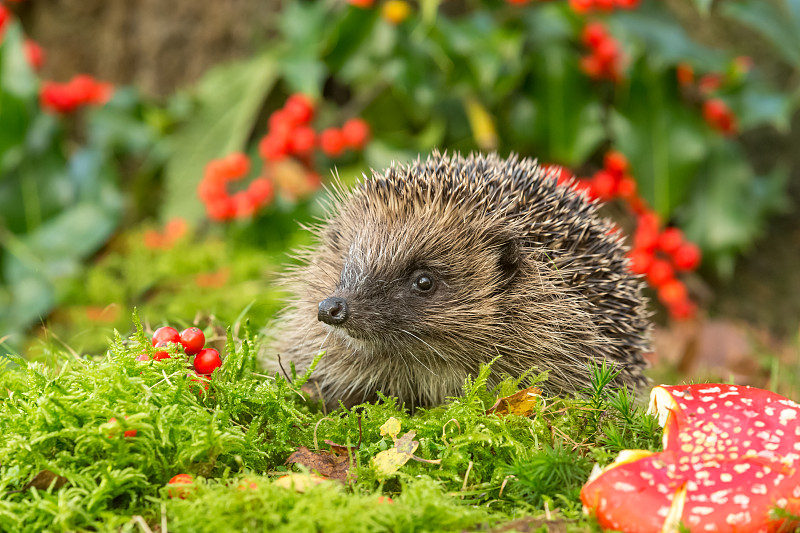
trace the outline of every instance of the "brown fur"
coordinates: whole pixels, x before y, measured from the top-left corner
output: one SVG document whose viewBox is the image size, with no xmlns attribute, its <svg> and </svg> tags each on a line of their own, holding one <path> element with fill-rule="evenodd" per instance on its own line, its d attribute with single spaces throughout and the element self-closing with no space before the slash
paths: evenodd
<svg viewBox="0 0 800 533">
<path fill-rule="evenodd" d="M 643 352 L 649 345 L 649 322 L 640 279 L 628 272 L 624 245 L 609 232 L 612 224 L 598 217 L 596 205 L 544 175 L 534 161 L 490 156 L 450 157 L 435 154 L 426 161 L 391 168 L 360 181 L 351 192 L 335 188 L 325 221 L 315 229 L 316 244 L 300 253 L 301 264 L 290 272 L 286 281 L 294 296 L 273 330 L 276 341 L 267 354 L 272 360 L 278 352 L 286 369 L 289 360 L 302 372 L 321 349 L 327 351 L 313 375 L 327 403 L 351 405 L 376 399 L 378 391 L 400 399 L 411 407 L 434 405 L 460 393 L 465 378 L 496 357 L 492 375 L 495 382 L 504 373 L 517 376 L 533 367 L 551 372 L 545 387 L 551 393 L 574 392 L 589 385 L 587 363 L 606 358 L 622 369 L 617 383 L 634 387 L 645 382 Z M 331 296 L 346 298 L 351 315 L 345 324 L 333 327 L 317 320 L 318 303 Z M 421 295 L 410 289 L 416 274 L 422 270 L 432 273 L 437 286 L 431 295 Z"/>
</svg>

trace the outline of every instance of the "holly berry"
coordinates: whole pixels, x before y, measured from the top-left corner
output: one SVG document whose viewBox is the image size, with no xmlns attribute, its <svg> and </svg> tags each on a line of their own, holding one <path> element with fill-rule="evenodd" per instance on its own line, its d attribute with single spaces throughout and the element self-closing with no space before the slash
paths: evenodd
<svg viewBox="0 0 800 533">
<path fill-rule="evenodd" d="M 285 114 L 288 119 L 295 124 L 307 124 L 313 119 L 314 113 L 314 104 L 308 97 L 302 94 L 292 94 L 287 100 L 283 109 Z"/>
<path fill-rule="evenodd" d="M 171 358 L 171 356 L 168 351 L 164 350 L 159 350 L 154 353 L 153 358 L 155 360 L 161 360 Z M 170 343 L 165 341 L 161 341 L 154 346 L 157 348 L 170 348 Z"/>
<path fill-rule="evenodd" d="M 331 157 L 339 156 L 345 150 L 345 142 L 344 137 L 341 131 L 335 128 L 328 128 L 321 133 L 320 138 L 320 147 L 325 154 Z"/>
<path fill-rule="evenodd" d="M 170 479 L 168 483 L 169 486 L 168 493 L 169 498 L 178 497 L 176 498 L 185 499 L 191 492 L 191 487 L 194 483 L 194 480 L 192 476 L 188 474 L 178 474 Z"/>
<path fill-rule="evenodd" d="M 653 286 L 658 288 L 667 282 L 673 279 L 674 275 L 673 270 L 669 263 L 661 259 L 654 259 L 647 273 L 648 279 Z"/>
<path fill-rule="evenodd" d="M 341 130 L 344 141 L 347 147 L 356 150 L 362 150 L 370 138 L 370 129 L 368 124 L 362 119 L 354 118 L 345 122 Z"/>
<path fill-rule="evenodd" d="M 180 335 L 178 331 L 174 328 L 169 326 L 165 326 L 157 329 L 153 334 L 152 343 L 154 347 L 161 342 L 171 342 L 176 344 L 180 344 Z"/>
<path fill-rule="evenodd" d="M 220 367 L 222 363 L 219 352 L 216 349 L 202 349 L 194 358 L 194 367 L 198 374 L 212 374 L 215 369 Z"/>
<path fill-rule="evenodd" d="M 298 128 L 291 133 L 289 144 L 290 150 L 294 153 L 301 155 L 309 155 L 313 151 L 316 141 L 316 135 L 313 129 L 307 126 L 303 126 Z"/>
<path fill-rule="evenodd" d="M 679 246 L 672 256 L 675 267 L 679 270 L 686 271 L 693 270 L 699 266 L 701 259 L 701 253 L 698 246 L 690 242 L 685 242 Z"/>
<path fill-rule="evenodd" d="M 668 254 L 673 254 L 680 247 L 683 242 L 683 234 L 681 230 L 675 227 L 671 227 L 666 229 L 659 235 L 657 245 L 657 247 Z"/>
<path fill-rule="evenodd" d="M 186 354 L 189 355 L 195 355 L 201 350 L 205 344 L 205 337 L 201 329 L 197 327 L 191 327 L 184 330 L 180 333 L 180 342 L 183 347 Z"/>
</svg>

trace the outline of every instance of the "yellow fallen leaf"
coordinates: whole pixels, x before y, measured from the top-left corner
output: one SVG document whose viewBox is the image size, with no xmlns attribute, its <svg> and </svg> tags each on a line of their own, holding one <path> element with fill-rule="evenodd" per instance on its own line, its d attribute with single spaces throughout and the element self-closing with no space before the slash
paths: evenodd
<svg viewBox="0 0 800 533">
<path fill-rule="evenodd" d="M 313 474 L 294 473 L 290 473 L 279 478 L 275 481 L 275 485 L 288 489 L 292 489 L 298 492 L 303 493 L 314 486 L 318 485 L 327 479 Z"/>
<path fill-rule="evenodd" d="M 380 478 L 385 478 L 396 473 L 398 469 L 412 458 L 414 453 L 419 445 L 419 441 L 412 440 L 417 433 L 413 429 L 395 441 L 395 447 L 388 449 L 377 454 L 372 460 L 372 466 L 375 470 Z"/>
<path fill-rule="evenodd" d="M 394 441 L 401 428 L 401 422 L 397 419 L 391 416 L 380 428 L 381 436 L 390 435 Z"/>
<path fill-rule="evenodd" d="M 536 404 L 541 396 L 541 390 L 535 387 L 530 387 L 506 397 L 499 398 L 495 404 L 487 410 L 487 414 L 495 414 L 499 416 L 504 416 L 510 414 L 526 417 L 531 415 Z"/>
</svg>

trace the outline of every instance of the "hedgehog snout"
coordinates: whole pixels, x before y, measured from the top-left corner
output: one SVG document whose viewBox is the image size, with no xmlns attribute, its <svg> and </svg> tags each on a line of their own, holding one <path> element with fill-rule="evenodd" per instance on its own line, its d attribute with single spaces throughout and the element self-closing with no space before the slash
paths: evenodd
<svg viewBox="0 0 800 533">
<path fill-rule="evenodd" d="M 347 301 L 343 298 L 333 296 L 335 297 L 329 297 L 320 302 L 318 306 L 318 320 L 330 325 L 341 325 L 348 319 L 348 306 Z"/>
</svg>

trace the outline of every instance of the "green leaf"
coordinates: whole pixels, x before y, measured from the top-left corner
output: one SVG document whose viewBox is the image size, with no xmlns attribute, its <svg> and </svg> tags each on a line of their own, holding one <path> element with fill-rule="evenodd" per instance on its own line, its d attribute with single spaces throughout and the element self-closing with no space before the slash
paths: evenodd
<svg viewBox="0 0 800 533">
<path fill-rule="evenodd" d="M 571 166 L 579 166 L 602 143 L 605 137 L 600 104 L 588 85 L 587 79 L 579 70 L 575 56 L 563 47 L 554 45 L 543 50 L 543 54 L 535 57 L 533 65 L 533 85 L 528 92 L 538 112 L 531 114 L 535 120 L 530 126 L 538 153 L 550 160 Z"/>
<path fill-rule="evenodd" d="M 793 104 L 789 96 L 785 93 L 772 91 L 764 87 L 756 87 L 747 86 L 738 96 L 736 110 L 741 130 L 749 130 L 762 125 L 771 125 L 784 134 L 788 134 L 791 128 L 790 124 L 793 108 Z"/>
<path fill-rule="evenodd" d="M 791 5 L 791 12 L 781 12 L 781 9 L 769 2 L 762 0 L 741 0 L 734 2 L 726 2 L 721 6 L 723 14 L 756 31 L 768 42 L 772 44 L 775 52 L 796 69 L 800 67 L 800 19 L 797 15 L 800 9 L 795 1 Z"/>
<path fill-rule="evenodd" d="M 205 165 L 212 159 L 221 157 L 235 151 L 243 151 L 257 117 L 258 111 L 276 79 L 277 63 L 274 54 L 266 53 L 250 60 L 230 64 L 215 68 L 207 74 L 197 87 L 198 106 L 193 118 L 179 129 L 172 142 L 173 152 L 165 170 L 165 199 L 162 213 L 165 219 L 177 216 L 196 221 L 204 215 L 202 205 L 196 195 L 196 188 L 203 175 Z"/>
<path fill-rule="evenodd" d="M 0 72 L 0 88 L 22 99 L 34 99 L 37 93 L 38 81 L 31 67 L 28 62 L 23 48 L 24 34 L 19 23 L 15 22 L 6 27 L 3 39 L 3 43 L 0 49 L 2 53 L 2 72 Z"/>
<path fill-rule="evenodd" d="M 712 260 L 719 274 L 724 277 L 732 276 L 733 258 L 753 242 L 762 231 L 767 215 L 786 207 L 785 184 L 788 178 L 787 169 L 779 166 L 773 169 L 771 173 L 762 177 L 756 176 L 739 149 L 731 141 L 719 140 L 702 167 L 694 187 L 690 202 L 680 214 L 688 237 L 699 244 Z"/>
<path fill-rule="evenodd" d="M 620 95 L 616 113 L 612 114 L 610 123 L 613 136 L 613 145 L 625 154 L 629 159 L 643 197 L 663 216 L 669 215 L 675 207 L 686 198 L 692 180 L 707 154 L 708 130 L 695 111 L 685 107 L 676 91 L 675 84 L 668 79 L 669 71 L 653 71 L 642 60 L 633 71 L 627 94 Z"/>
</svg>

